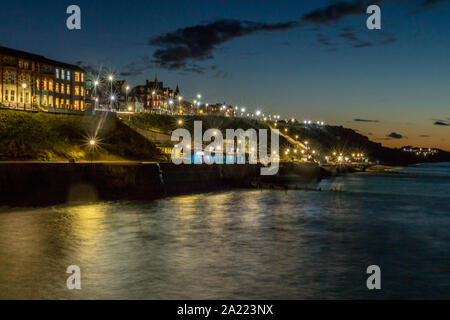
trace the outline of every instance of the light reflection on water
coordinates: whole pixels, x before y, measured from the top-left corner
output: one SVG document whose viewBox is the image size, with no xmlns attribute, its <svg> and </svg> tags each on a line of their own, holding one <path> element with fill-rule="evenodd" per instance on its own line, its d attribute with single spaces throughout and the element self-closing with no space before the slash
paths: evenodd
<svg viewBox="0 0 450 320">
<path fill-rule="evenodd" d="M 113 202 L 44 208 L 3 210 L 0 214 L 0 298 L 113 299 L 210 299 L 245 298 L 249 299 L 350 298 L 450 298 L 450 225 L 449 194 L 432 193 L 449 187 L 449 182 L 435 177 L 432 184 L 425 177 L 374 175 L 351 175 L 330 180 L 327 185 L 342 184 L 347 192 L 320 192 L 260 190 L 244 190 L 175 197 L 149 203 L 129 203 Z M 372 264 L 380 265 L 382 272 L 382 291 L 375 292 L 366 290 L 366 267 Z M 82 291 L 66 290 L 66 267 L 74 264 L 80 266 L 82 273 Z"/>
</svg>

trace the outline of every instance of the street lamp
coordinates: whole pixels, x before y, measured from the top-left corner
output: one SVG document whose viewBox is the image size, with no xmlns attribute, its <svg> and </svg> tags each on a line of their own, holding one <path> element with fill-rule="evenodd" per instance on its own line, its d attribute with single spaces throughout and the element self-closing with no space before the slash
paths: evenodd
<svg viewBox="0 0 450 320">
<path fill-rule="evenodd" d="M 24 106 L 24 110 L 26 109 L 25 94 L 25 90 L 27 86 L 27 84 L 25 83 L 22 84 L 23 92 L 23 96 Z"/>
<path fill-rule="evenodd" d="M 129 90 L 131 89 L 129 88 L 131 87 L 127 86 L 125 92 L 126 93 L 125 106 L 127 105 L 128 101 L 127 95 Z"/>
<path fill-rule="evenodd" d="M 109 75 L 108 80 L 109 78 L 110 83 L 111 93 L 111 97 L 110 110 L 112 107 L 112 100 L 114 100 L 113 97 L 113 75 Z"/>
</svg>

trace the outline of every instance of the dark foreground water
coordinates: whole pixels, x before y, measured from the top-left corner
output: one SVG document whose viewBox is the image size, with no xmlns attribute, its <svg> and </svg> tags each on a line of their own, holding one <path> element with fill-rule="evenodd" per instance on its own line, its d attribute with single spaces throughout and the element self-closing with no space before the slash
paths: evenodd
<svg viewBox="0 0 450 320">
<path fill-rule="evenodd" d="M 90 299 L 94 298 L 179 299 L 212 299 L 245 298 L 249 299 L 374 298 L 450 298 L 450 164 L 442 164 L 400 169 L 403 173 L 386 175 L 353 174 L 320 183 L 323 192 L 242 190 L 198 195 L 182 196 L 149 203 L 102 203 L 31 209 L 2 209 L 0 216 L 0 298 L 23 298 Z M 366 267 L 373 264 L 381 267 L 381 291 L 369 291 L 366 287 Z M 66 267 L 77 264 L 81 269 L 81 290 L 69 291 L 66 287 Z"/>
</svg>

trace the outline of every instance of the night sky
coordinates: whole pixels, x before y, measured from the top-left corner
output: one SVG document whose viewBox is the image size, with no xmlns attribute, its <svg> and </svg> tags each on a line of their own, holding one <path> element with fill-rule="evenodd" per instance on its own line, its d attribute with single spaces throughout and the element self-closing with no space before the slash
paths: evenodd
<svg viewBox="0 0 450 320">
<path fill-rule="evenodd" d="M 101 66 L 134 85 L 153 79 L 155 75 L 167 85 L 174 88 L 178 82 L 184 98 L 193 100 L 196 93 L 202 93 L 204 102 L 224 102 L 253 110 L 257 109 L 291 118 L 319 120 L 356 129 L 373 140 L 388 146 L 412 145 L 450 149 L 450 1 L 443 0 L 325 1 L 206 0 L 112 1 L 30 1 L 9 2 L 3 5 L 0 14 L 0 45 L 44 55 L 49 58 L 80 64 L 86 68 L 98 70 Z M 367 30 L 365 9 L 368 4 L 379 4 L 382 14 L 382 30 Z M 70 31 L 66 28 L 66 8 L 72 4 L 80 5 L 82 15 L 82 30 Z"/>
</svg>

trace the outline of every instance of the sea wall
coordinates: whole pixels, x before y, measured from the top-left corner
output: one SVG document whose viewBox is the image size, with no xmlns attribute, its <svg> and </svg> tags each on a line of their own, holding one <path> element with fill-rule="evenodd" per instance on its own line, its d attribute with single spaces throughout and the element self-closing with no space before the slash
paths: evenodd
<svg viewBox="0 0 450 320">
<path fill-rule="evenodd" d="M 237 187 L 251 187 L 253 179 L 259 174 L 259 165 L 176 165 L 169 163 L 116 164 L 98 163 L 1 163 L 0 168 L 0 205 L 24 206 L 37 205 L 45 205 L 83 201 L 112 200 L 150 200 L 172 195 L 188 193 L 206 192 Z"/>
<path fill-rule="evenodd" d="M 236 188 L 266 188 L 283 187 L 293 183 L 298 186 L 314 183 L 327 176 L 327 172 L 315 164 L 305 163 L 281 163 L 278 175 L 274 176 L 260 176 L 260 165 L 243 164 L 227 165 L 175 165 L 171 163 L 32 163 L 0 163 L 0 205 L 16 206 L 47 205 L 82 201 L 113 200 L 139 200 L 146 201 L 181 194 L 206 192 Z"/>
</svg>

